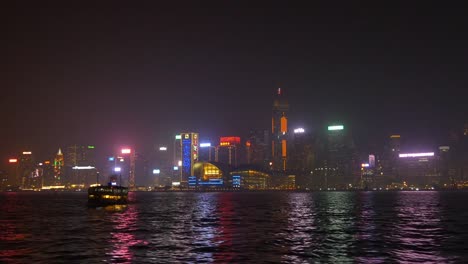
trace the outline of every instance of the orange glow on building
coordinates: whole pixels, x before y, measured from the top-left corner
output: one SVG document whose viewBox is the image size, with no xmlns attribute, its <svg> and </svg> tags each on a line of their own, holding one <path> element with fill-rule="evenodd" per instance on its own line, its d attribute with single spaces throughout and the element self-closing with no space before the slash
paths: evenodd
<svg viewBox="0 0 468 264">
<path fill-rule="evenodd" d="M 44 161 L 44 164 L 50 164 L 50 161 Z"/>
<path fill-rule="evenodd" d="M 391 135 L 390 138 L 399 138 L 402 136 L 398 135 Z"/>
<path fill-rule="evenodd" d="M 246 144 L 247 147 L 250 147 L 251 146 L 251 142 L 249 141 L 247 141 Z"/>
<path fill-rule="evenodd" d="M 272 118 L 272 129 L 271 130 L 274 135 L 275 132 L 274 126 L 275 126 L 274 118 Z"/>
<path fill-rule="evenodd" d="M 281 142 L 282 146 L 282 157 L 286 157 L 287 155 L 287 142 L 284 138 Z"/>
<path fill-rule="evenodd" d="M 287 118 L 284 116 L 282 116 L 280 120 L 281 124 L 281 132 L 286 133 L 287 131 Z"/>
</svg>

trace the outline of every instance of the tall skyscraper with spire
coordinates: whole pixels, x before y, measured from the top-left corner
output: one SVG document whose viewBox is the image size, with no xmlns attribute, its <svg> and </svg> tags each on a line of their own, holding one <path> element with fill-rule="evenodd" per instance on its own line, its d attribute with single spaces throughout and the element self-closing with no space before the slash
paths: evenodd
<svg viewBox="0 0 468 264">
<path fill-rule="evenodd" d="M 282 88 L 278 88 L 273 104 L 272 113 L 272 130 L 271 128 L 272 136 L 271 146 L 272 154 L 272 166 L 274 170 L 281 171 L 279 170 L 286 171 L 288 153 L 287 152 L 288 121 L 287 116 L 289 109 L 289 105 L 283 94 Z"/>
<path fill-rule="evenodd" d="M 64 166 L 64 156 L 60 148 L 59 149 L 54 160 L 54 184 L 57 185 L 61 185 L 62 183 L 62 178 Z"/>
</svg>

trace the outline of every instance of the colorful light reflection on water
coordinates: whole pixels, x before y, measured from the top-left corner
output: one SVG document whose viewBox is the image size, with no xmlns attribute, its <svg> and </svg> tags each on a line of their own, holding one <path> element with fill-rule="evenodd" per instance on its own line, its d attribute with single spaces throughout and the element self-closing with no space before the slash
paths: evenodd
<svg viewBox="0 0 468 264">
<path fill-rule="evenodd" d="M 138 263 L 183 262 L 231 262 L 235 263 L 256 262 L 279 262 L 300 263 L 307 262 L 348 263 L 426 262 L 431 263 L 463 262 L 468 259 L 468 246 L 463 242 L 468 241 L 468 203 L 459 202 L 468 199 L 467 192 L 320 192 L 316 193 L 140 193 L 132 194 L 132 202 L 127 205 L 93 209 L 86 208 L 86 194 L 74 193 L 34 193 L 0 194 L 0 261 L 9 263 L 100 262 Z"/>
</svg>

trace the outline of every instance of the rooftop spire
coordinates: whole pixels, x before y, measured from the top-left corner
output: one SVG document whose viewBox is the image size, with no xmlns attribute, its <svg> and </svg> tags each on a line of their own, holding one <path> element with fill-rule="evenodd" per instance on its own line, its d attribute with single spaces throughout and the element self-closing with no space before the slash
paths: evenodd
<svg viewBox="0 0 468 264">
<path fill-rule="evenodd" d="M 281 88 L 278 88 L 277 93 L 279 95 L 281 95 Z"/>
<path fill-rule="evenodd" d="M 57 154 L 58 155 L 63 155 L 60 147 Z"/>
</svg>

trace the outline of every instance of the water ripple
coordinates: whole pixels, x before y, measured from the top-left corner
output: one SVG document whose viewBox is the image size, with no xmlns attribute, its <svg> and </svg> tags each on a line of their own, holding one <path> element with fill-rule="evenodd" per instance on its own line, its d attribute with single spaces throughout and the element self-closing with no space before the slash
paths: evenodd
<svg viewBox="0 0 468 264">
<path fill-rule="evenodd" d="M 468 238 L 468 204 L 458 202 L 468 198 L 468 193 L 462 192 L 342 192 L 286 193 L 273 192 L 269 193 L 132 193 L 131 203 L 125 206 L 114 206 L 93 209 L 86 207 L 86 193 L 0 193 L 0 262 L 13 263 L 81 263 L 85 262 L 130 263 L 232 262 L 237 263 L 249 262 L 320 263 L 386 263 L 391 262 L 414 263 L 458 263 L 468 261 L 468 247 L 464 243 Z"/>
</svg>

